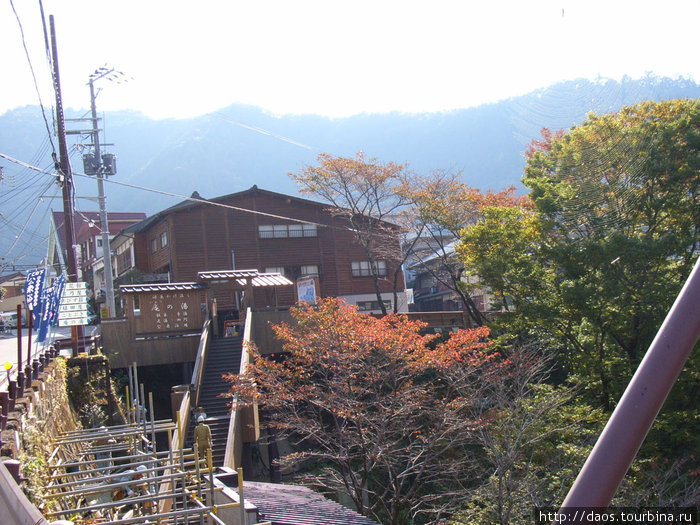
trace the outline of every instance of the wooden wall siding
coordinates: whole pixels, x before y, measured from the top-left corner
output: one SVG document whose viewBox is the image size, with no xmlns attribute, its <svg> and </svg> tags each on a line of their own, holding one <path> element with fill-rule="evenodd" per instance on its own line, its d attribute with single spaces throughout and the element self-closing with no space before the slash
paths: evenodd
<svg viewBox="0 0 700 525">
<path fill-rule="evenodd" d="M 201 295 L 199 291 L 174 291 L 170 292 L 154 292 L 132 293 L 126 294 L 128 306 L 127 316 L 133 323 L 132 332 L 134 336 L 152 335 L 161 333 L 182 333 L 200 330 L 203 325 L 205 315 L 201 307 Z M 135 300 L 138 300 L 140 312 L 139 316 L 134 314 Z"/>
<path fill-rule="evenodd" d="M 372 277 L 352 277 L 351 262 L 366 260 L 363 249 L 355 243 L 352 232 L 343 228 L 343 221 L 330 213 L 325 204 L 302 201 L 282 195 L 249 191 L 229 196 L 220 202 L 242 208 L 256 210 L 283 217 L 291 217 L 335 227 L 317 227 L 317 237 L 259 239 L 258 225 L 294 224 L 293 221 L 214 206 L 196 205 L 171 212 L 169 248 L 172 253 L 171 268 L 174 282 L 187 282 L 196 280 L 199 271 L 232 269 L 231 251 L 235 253 L 235 269 L 256 269 L 263 271 L 268 267 L 316 265 L 320 268 L 320 296 L 330 296 L 374 293 Z M 287 305 L 293 302 L 293 288 L 276 290 L 279 305 Z M 167 221 L 160 221 L 139 236 L 151 239 Z M 167 263 L 167 259 L 154 258 L 148 271 L 153 272 Z M 381 291 L 390 292 L 393 288 L 391 278 L 381 282 Z M 265 304 L 275 300 L 266 292 L 261 292 L 261 301 Z M 388 277 L 393 275 L 393 265 L 387 264 Z"/>
<path fill-rule="evenodd" d="M 206 268 L 198 271 L 210 271 L 231 269 L 230 245 L 227 233 L 227 210 L 216 207 L 209 206 L 202 208 L 203 213 L 202 217 L 205 242 L 206 246 L 205 250 L 206 254 Z"/>
<path fill-rule="evenodd" d="M 169 224 L 167 218 L 158 222 L 150 229 L 145 237 L 146 247 L 149 257 L 149 273 L 155 273 L 162 268 L 170 264 L 170 258 L 171 248 L 170 244 L 171 240 L 169 232 Z M 163 248 L 161 244 L 161 235 L 164 233 L 168 234 L 168 245 Z M 152 240 L 155 239 L 158 247 L 155 253 L 152 249 Z"/>
<path fill-rule="evenodd" d="M 175 240 L 175 249 L 173 253 L 173 258 L 176 262 L 173 278 L 175 282 L 189 282 L 197 280 L 197 272 L 202 270 L 206 265 L 206 236 L 203 232 L 202 208 L 200 206 L 177 212 L 173 216 L 173 236 Z"/>
<path fill-rule="evenodd" d="M 103 351 L 109 360 L 111 368 L 125 368 L 136 362 L 140 366 L 148 366 L 175 363 L 193 362 L 195 360 L 201 334 L 196 332 L 192 336 L 159 338 L 144 340 L 135 340 L 128 320 L 104 320 L 101 327 L 104 346 Z"/>
<path fill-rule="evenodd" d="M 150 265 L 149 254 L 147 248 L 147 243 L 146 236 L 138 234 L 134 236 L 135 266 L 146 273 L 152 273 L 152 269 Z"/>
<path fill-rule="evenodd" d="M 217 307 L 219 311 L 236 309 L 235 292 L 226 289 L 221 287 L 213 287 L 213 298 L 215 298 L 217 302 Z"/>
<path fill-rule="evenodd" d="M 263 354 L 278 353 L 283 351 L 282 342 L 276 338 L 272 329 L 272 325 L 279 324 L 283 322 L 290 324 L 295 322 L 289 311 L 256 311 L 252 313 L 253 317 L 252 330 L 251 336 L 260 353 Z"/>
</svg>

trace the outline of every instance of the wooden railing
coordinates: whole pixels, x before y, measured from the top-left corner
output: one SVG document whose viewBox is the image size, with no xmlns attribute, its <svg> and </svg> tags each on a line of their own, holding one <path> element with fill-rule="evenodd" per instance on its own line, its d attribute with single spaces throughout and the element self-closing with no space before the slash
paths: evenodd
<svg viewBox="0 0 700 525">
<path fill-rule="evenodd" d="M 194 393 L 192 401 L 193 406 L 197 407 L 199 400 L 200 387 L 210 341 L 211 339 L 211 320 L 207 320 L 204 324 L 195 362 L 192 377 L 190 383 L 194 388 Z"/>
<path fill-rule="evenodd" d="M 233 397 L 224 461 L 224 466 L 233 469 L 241 467 L 242 463 L 242 451 L 244 442 L 256 441 L 259 437 L 259 426 L 257 406 L 243 408 L 239 407 L 237 397 Z M 241 361 L 238 374 L 245 374 L 250 359 L 249 350 L 252 341 L 253 315 L 249 307 L 246 314 L 241 356 Z"/>
</svg>

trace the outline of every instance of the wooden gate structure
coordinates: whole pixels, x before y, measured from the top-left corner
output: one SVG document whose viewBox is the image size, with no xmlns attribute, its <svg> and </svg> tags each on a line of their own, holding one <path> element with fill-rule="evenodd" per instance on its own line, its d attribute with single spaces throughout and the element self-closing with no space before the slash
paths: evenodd
<svg viewBox="0 0 700 525">
<path fill-rule="evenodd" d="M 223 325 L 219 318 L 219 312 L 224 312 L 234 324 L 243 322 L 236 312 L 245 312 L 248 307 L 265 306 L 275 306 L 276 287 L 294 285 L 291 281 L 278 273 L 262 273 L 255 270 L 225 270 L 198 273 L 198 282 L 124 285 L 119 288 L 125 300 L 125 317 L 121 319 L 105 319 L 102 323 L 103 352 L 108 356 L 111 368 L 126 368 L 135 362 L 139 366 L 194 362 L 204 321 L 211 318 L 214 334 L 223 336 Z"/>
</svg>

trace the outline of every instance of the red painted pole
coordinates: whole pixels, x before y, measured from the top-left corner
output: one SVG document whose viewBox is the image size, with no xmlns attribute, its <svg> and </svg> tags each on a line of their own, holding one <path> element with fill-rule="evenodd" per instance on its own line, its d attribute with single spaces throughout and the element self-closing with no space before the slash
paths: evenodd
<svg viewBox="0 0 700 525">
<path fill-rule="evenodd" d="M 561 508 L 607 507 L 635 457 L 672 387 L 700 337 L 700 258 L 695 266 L 615 409 L 563 503 Z"/>
<path fill-rule="evenodd" d="M 22 370 L 22 307 L 18 303 L 17 308 L 17 383 L 19 390 L 19 395 L 22 395 L 24 390 L 24 374 Z"/>
<path fill-rule="evenodd" d="M 32 340 L 33 318 L 33 312 L 30 311 L 28 318 L 28 334 L 27 357 L 27 367 L 31 367 L 32 363 Z"/>
</svg>

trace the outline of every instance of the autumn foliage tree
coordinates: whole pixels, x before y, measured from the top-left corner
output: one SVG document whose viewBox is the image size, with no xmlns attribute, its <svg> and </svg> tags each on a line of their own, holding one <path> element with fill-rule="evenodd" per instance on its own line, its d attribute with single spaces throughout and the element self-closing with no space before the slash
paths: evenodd
<svg viewBox="0 0 700 525">
<path fill-rule="evenodd" d="M 483 210 L 491 206 L 514 207 L 527 206 L 529 200 L 525 197 L 515 195 L 515 188 L 511 187 L 499 192 L 490 191 L 482 192 L 465 184 L 462 180 L 461 173 L 454 173 L 437 171 L 427 176 L 415 177 L 402 186 L 400 190 L 412 204 L 404 213 L 404 217 L 409 217 L 418 238 L 409 246 L 410 258 L 421 271 L 430 275 L 445 288 L 454 292 L 460 297 L 465 312 L 477 327 L 486 323 L 471 296 L 476 281 L 478 286 L 479 276 L 471 271 L 471 286 L 467 283 L 469 271 L 462 260 L 457 255 L 455 247 L 462 229 L 475 224 L 483 217 Z"/>
<path fill-rule="evenodd" d="M 490 423 L 487 406 L 496 392 L 504 392 L 513 372 L 513 356 L 504 357 L 487 339 L 488 328 L 456 331 L 447 341 L 438 341 L 435 335 L 421 335 L 422 323 L 391 314 L 381 318 L 359 313 L 356 308 L 336 299 L 324 299 L 317 306 L 303 305 L 292 309 L 293 322 L 274 326 L 275 334 L 284 342 L 284 355 L 272 360 L 253 351 L 254 362 L 245 375 L 229 377 L 240 402 L 258 402 L 277 434 L 287 437 L 298 451 L 282 460 L 305 468 L 304 482 L 316 487 L 349 495 L 360 512 L 387 524 L 427 523 L 448 515 L 465 501 L 481 471 L 475 450 L 479 430 Z"/>
<path fill-rule="evenodd" d="M 380 263 L 392 262 L 394 270 L 392 280 L 395 288 L 402 270 L 403 255 L 397 240 L 400 228 L 392 222 L 408 203 L 408 199 L 397 190 L 410 174 L 405 164 L 383 163 L 374 158 L 368 158 L 360 151 L 354 158 L 320 154 L 317 159 L 319 165 L 306 167 L 299 172 L 288 174 L 301 186 L 301 192 L 314 195 L 333 205 L 332 212 L 344 219 L 354 234 L 355 240 L 363 249 L 366 255 L 378 302 L 382 313 L 387 313 L 382 296 L 380 282 L 390 280 L 387 271 Z"/>
</svg>

